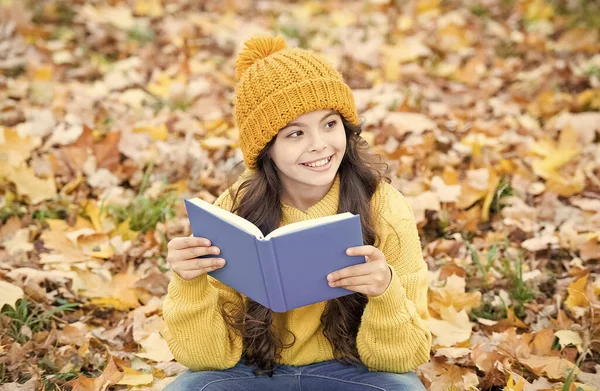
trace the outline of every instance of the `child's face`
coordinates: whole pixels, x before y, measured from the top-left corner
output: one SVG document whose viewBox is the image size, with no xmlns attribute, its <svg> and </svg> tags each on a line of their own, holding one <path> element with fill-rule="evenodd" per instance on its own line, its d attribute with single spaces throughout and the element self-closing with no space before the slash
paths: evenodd
<svg viewBox="0 0 600 391">
<path fill-rule="evenodd" d="M 301 115 L 280 130 L 273 145 L 269 151 L 269 155 L 274 162 L 278 169 L 279 178 L 288 189 L 301 185 L 324 186 L 330 184 L 334 179 L 345 152 L 346 146 L 346 139 L 344 127 L 340 116 L 336 111 L 328 110 L 320 110 Z M 311 162 L 313 167 L 308 166 Z"/>
</svg>

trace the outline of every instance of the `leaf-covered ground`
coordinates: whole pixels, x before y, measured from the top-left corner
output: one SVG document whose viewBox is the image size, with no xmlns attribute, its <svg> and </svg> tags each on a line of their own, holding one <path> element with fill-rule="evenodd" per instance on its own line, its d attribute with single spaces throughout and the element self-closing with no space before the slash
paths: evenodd
<svg viewBox="0 0 600 391">
<path fill-rule="evenodd" d="M 388 158 L 394 185 L 404 193 L 415 211 L 430 272 L 429 304 L 434 342 L 430 362 L 416 369 L 428 389 L 589 390 L 600 389 L 600 4 L 592 0 L 504 0 L 318 1 L 306 2 L 227 0 L 0 0 L 0 307 L 0 390 L 116 389 L 160 390 L 184 369 L 172 357 L 162 336 L 161 304 L 170 276 L 165 260 L 168 239 L 191 234 L 181 197 L 198 196 L 210 202 L 225 188 L 228 170 L 241 159 L 232 113 L 235 56 L 246 39 L 253 35 L 281 33 L 291 46 L 309 47 L 323 53 L 342 73 L 353 90 L 368 142 Z"/>
</svg>

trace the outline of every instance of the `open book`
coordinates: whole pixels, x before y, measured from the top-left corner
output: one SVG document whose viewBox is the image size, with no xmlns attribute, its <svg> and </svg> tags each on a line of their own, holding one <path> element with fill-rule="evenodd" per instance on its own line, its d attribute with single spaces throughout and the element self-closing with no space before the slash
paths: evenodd
<svg viewBox="0 0 600 391">
<path fill-rule="evenodd" d="M 224 267 L 208 273 L 212 277 L 216 279 L 275 312 L 283 312 L 307 305 L 355 293 L 342 287 L 330 287 L 326 278 L 329 273 L 349 266 L 366 262 L 363 257 L 350 257 L 345 254 L 346 248 L 364 245 L 359 215 L 345 213 L 289 224 L 274 230 L 265 237 L 258 227 L 244 218 L 197 198 L 184 199 L 193 235 L 207 238 L 222 251 L 218 256 L 210 255 L 206 257 L 221 257 L 227 261 Z"/>
</svg>

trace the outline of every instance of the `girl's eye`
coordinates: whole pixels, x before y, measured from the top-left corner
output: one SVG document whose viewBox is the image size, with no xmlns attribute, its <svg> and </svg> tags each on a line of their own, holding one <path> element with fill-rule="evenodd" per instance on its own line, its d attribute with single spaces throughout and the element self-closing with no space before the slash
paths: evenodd
<svg viewBox="0 0 600 391">
<path fill-rule="evenodd" d="M 334 127 L 335 127 L 335 126 L 337 123 L 337 121 L 333 120 L 335 121 L 331 121 L 326 124 L 329 125 L 330 125 L 330 129 Z"/>
<path fill-rule="evenodd" d="M 302 131 L 300 130 L 296 130 L 298 131 L 295 131 L 289 134 L 288 137 L 290 137 L 295 138 L 299 136 L 293 136 L 297 134 L 302 134 Z"/>
</svg>

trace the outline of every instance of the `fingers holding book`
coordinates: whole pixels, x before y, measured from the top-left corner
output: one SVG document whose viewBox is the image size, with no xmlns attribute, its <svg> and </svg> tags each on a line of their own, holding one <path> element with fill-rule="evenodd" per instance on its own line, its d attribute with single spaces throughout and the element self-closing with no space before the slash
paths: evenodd
<svg viewBox="0 0 600 391">
<path fill-rule="evenodd" d="M 366 245 L 354 247 L 347 249 L 346 254 L 350 256 L 360 256 L 365 257 L 365 263 L 351 266 L 330 273 L 327 277 L 330 287 L 340 287 L 357 292 L 363 293 L 371 297 L 378 296 L 385 292 L 391 281 L 392 275 L 391 270 L 382 252 L 374 246 Z"/>
<path fill-rule="evenodd" d="M 171 270 L 184 280 L 190 280 L 204 274 L 220 268 L 225 265 L 225 260 L 221 258 L 210 257 L 208 258 L 200 258 L 209 255 L 217 255 L 221 252 L 217 246 L 211 246 L 210 240 L 204 238 L 191 236 L 189 237 L 181 237 L 173 238 L 168 244 L 167 262 L 170 264 Z"/>
</svg>

